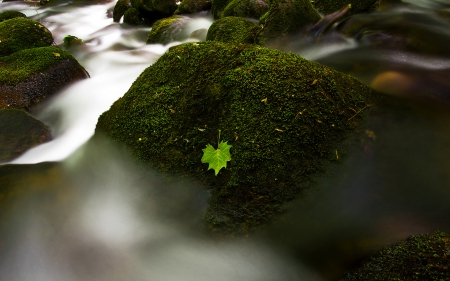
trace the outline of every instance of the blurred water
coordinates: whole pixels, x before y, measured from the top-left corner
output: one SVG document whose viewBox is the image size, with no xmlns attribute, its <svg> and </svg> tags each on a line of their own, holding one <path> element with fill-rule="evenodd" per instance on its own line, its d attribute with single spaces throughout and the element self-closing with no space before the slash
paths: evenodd
<svg viewBox="0 0 450 281">
<path fill-rule="evenodd" d="M 61 161 L 70 155 L 93 135 L 98 116 L 109 108 L 111 104 L 124 94 L 142 71 L 154 62 L 171 47 L 182 42 L 175 42 L 164 46 L 159 44 L 147 45 L 145 43 L 150 27 L 138 27 L 132 28 L 122 24 L 112 22 L 112 18 L 108 17 L 107 11 L 114 7 L 115 2 L 98 5 L 86 5 L 74 6 L 69 2 L 63 2 L 51 7 L 39 7 L 38 15 L 32 5 L 6 4 L 4 8 L 19 10 L 37 20 L 39 19 L 52 33 L 56 44 L 62 44 L 63 39 L 67 34 L 83 39 L 86 43 L 86 47 L 69 50 L 90 74 L 91 78 L 72 85 L 47 102 L 32 111 L 34 115 L 52 128 L 54 140 L 30 150 L 12 162 L 14 164 L 37 163 L 45 161 Z M 203 16 L 191 20 L 183 31 L 189 33 L 200 28 L 208 28 L 212 20 Z"/>
<path fill-rule="evenodd" d="M 110 12 L 116 2 L 88 5 L 82 2 L 55 1 L 53 6 L 39 8 L 39 17 L 32 6 L 20 3 L 0 3 L 0 9 L 14 9 L 41 20 L 52 32 L 58 45 L 67 34 L 83 38 L 87 46 L 70 50 L 90 74 L 91 78 L 72 85 L 33 111 L 34 116 L 51 126 L 55 140 L 31 150 L 0 169 L 0 280 L 239 280 L 336 280 L 361 258 L 410 235 L 441 230 L 449 232 L 450 201 L 450 115 L 448 110 L 450 57 L 447 53 L 449 36 L 448 5 L 445 1 L 410 1 L 410 5 L 351 19 L 316 38 L 297 37 L 280 49 L 294 52 L 360 78 L 363 82 L 389 94 L 378 107 L 370 112 L 367 126 L 361 130 L 352 150 L 319 181 L 318 186 L 292 205 L 292 211 L 254 237 L 239 239 L 219 239 L 209 236 L 202 222 L 208 199 L 208 192 L 194 183 L 163 177 L 135 163 L 128 153 L 100 138 L 91 139 L 99 115 L 124 94 L 141 72 L 173 45 L 144 45 L 149 27 L 131 27 L 111 21 Z M 196 18 L 190 30 L 208 27 L 212 20 L 204 16 Z M 410 41 L 431 43 L 432 49 L 411 48 Z M 407 37 L 391 31 L 401 25 Z M 341 34 L 352 26 L 356 26 L 349 37 Z"/>
</svg>

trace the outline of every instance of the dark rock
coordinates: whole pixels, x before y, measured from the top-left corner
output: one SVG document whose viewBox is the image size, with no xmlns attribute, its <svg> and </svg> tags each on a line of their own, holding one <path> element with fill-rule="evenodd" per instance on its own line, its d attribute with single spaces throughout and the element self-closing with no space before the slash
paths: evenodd
<svg viewBox="0 0 450 281">
<path fill-rule="evenodd" d="M 261 22 L 263 28 L 258 36 L 258 40 L 261 45 L 269 45 L 274 41 L 279 44 L 286 36 L 294 34 L 319 21 L 321 17 L 314 8 L 309 0 L 271 0 L 268 13 L 263 16 Z"/>
<path fill-rule="evenodd" d="M 208 31 L 207 35 L 206 40 L 211 41 L 217 41 L 229 43 L 236 43 L 251 44 L 255 43 L 256 35 L 259 30 L 259 26 L 251 21 L 243 18 L 230 16 L 219 19 L 213 22 Z"/>
<path fill-rule="evenodd" d="M 351 7 L 349 14 L 350 15 L 370 12 L 376 10 L 381 5 L 385 5 L 389 4 L 401 3 L 401 0 L 315 0 L 314 3 L 315 8 L 322 14 L 329 14 L 341 9 L 346 6 L 350 5 Z"/>
<path fill-rule="evenodd" d="M 160 19 L 172 16 L 179 6 L 176 4 L 176 0 L 131 0 L 131 4 L 133 8 L 135 8 L 146 22 L 151 24 Z"/>
<path fill-rule="evenodd" d="M 8 109 L 0 109 L 0 162 L 5 162 L 13 159 L 17 157 L 27 150 L 40 144 L 50 141 L 52 138 L 49 128 L 44 124 L 22 110 Z"/>
<path fill-rule="evenodd" d="M 212 5 L 210 0 L 184 0 L 179 4 L 177 9 L 174 13 L 175 15 L 182 14 L 194 14 L 203 11 L 210 10 Z"/>
<path fill-rule="evenodd" d="M 142 15 L 140 14 L 138 10 L 132 7 L 130 8 L 128 8 L 124 13 L 124 23 L 130 24 L 133 25 L 141 25 L 145 23 L 146 22 Z"/>
<path fill-rule="evenodd" d="M 214 18 L 214 19 L 218 19 L 223 17 L 223 12 L 227 5 L 233 1 L 231 0 L 212 0 L 212 4 L 211 11 Z"/>
<path fill-rule="evenodd" d="M 229 44 L 211 41 L 183 44 L 172 48 L 142 73 L 125 95 L 113 104 L 109 110 L 100 116 L 95 134 L 106 134 L 116 142 L 127 146 L 136 157 L 151 167 L 163 173 L 178 175 L 199 181 L 211 190 L 212 196 L 206 218 L 212 229 L 223 232 L 244 233 L 266 222 L 285 209 L 285 203 L 295 198 L 303 189 L 312 185 L 314 178 L 323 172 L 330 161 L 338 161 L 336 154 L 343 155 L 343 143 L 360 124 L 367 109 L 357 114 L 376 98 L 371 89 L 353 78 L 317 63 L 310 62 L 296 55 L 249 44 Z M 208 171 L 208 165 L 201 163 L 202 151 L 208 143 L 215 145 L 218 141 L 218 130 L 222 131 L 220 139 L 231 145 L 231 161 L 216 177 L 213 171 Z"/>
<path fill-rule="evenodd" d="M 118 0 L 115 6 L 114 5 L 113 16 L 113 21 L 116 22 L 120 22 L 120 19 L 123 17 L 126 10 L 131 7 L 131 1 L 129 0 Z"/>
<path fill-rule="evenodd" d="M 229 3 L 226 7 L 223 12 L 224 17 L 232 16 L 257 19 L 257 20 L 267 12 L 269 8 L 269 5 L 265 1 L 261 0 L 234 0 Z"/>
</svg>

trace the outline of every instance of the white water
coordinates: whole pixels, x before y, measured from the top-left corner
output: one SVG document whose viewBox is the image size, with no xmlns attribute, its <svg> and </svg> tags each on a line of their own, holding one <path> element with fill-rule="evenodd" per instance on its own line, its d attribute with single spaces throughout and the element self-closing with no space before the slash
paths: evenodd
<svg viewBox="0 0 450 281">
<path fill-rule="evenodd" d="M 74 84 L 59 93 L 49 101 L 34 111 L 35 116 L 51 127 L 54 135 L 54 140 L 34 148 L 14 160 L 9 164 L 29 164 L 50 161 L 61 161 L 73 153 L 93 135 L 97 120 L 101 113 L 109 109 L 113 102 L 123 95 L 142 71 L 154 62 L 170 47 L 181 43 L 175 42 L 165 46 L 157 44 L 145 45 L 145 38 L 151 28 L 146 27 L 134 28 L 124 28 L 107 17 L 107 10 L 114 7 L 115 2 L 99 5 L 92 5 L 76 8 L 64 4 L 56 7 L 48 8 L 39 8 L 39 18 L 32 6 L 13 4 L 7 8 L 18 10 L 41 21 L 52 33 L 56 44 L 61 44 L 64 36 L 71 35 L 83 39 L 87 44 L 87 48 L 73 54 L 90 74 L 91 78 Z M 208 28 L 212 20 L 208 18 L 202 17 L 192 20 L 185 29 L 188 34 L 197 29 Z"/>
</svg>

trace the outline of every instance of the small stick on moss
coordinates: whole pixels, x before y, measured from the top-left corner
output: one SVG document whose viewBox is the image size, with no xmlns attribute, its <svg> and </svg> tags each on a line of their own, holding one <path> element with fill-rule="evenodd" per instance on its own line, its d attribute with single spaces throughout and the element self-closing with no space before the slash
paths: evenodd
<svg viewBox="0 0 450 281">
<path fill-rule="evenodd" d="M 370 107 L 376 105 L 374 104 L 371 104 L 367 105 L 357 112 L 351 117 L 346 121 L 348 121 L 355 117 L 356 116 L 364 110 Z"/>
</svg>

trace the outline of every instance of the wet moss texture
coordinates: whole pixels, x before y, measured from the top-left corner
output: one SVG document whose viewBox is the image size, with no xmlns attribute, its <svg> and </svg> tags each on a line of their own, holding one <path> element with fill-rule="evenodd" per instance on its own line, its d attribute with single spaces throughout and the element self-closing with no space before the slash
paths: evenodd
<svg viewBox="0 0 450 281">
<path fill-rule="evenodd" d="M 346 275 L 341 281 L 357 281 L 412 280 L 420 280 L 441 281 L 450 280 L 450 235 L 442 232 L 436 232 L 431 234 L 418 235 L 412 236 L 392 246 L 383 248 L 376 256 L 372 258 L 355 271 Z"/>
<path fill-rule="evenodd" d="M 31 48 L 50 46 L 53 42 L 53 38 L 51 32 L 43 25 L 36 21 L 25 18 L 18 17 L 0 22 L 0 56 L 6 56 L 18 51 Z"/>
<path fill-rule="evenodd" d="M 261 0 L 234 0 L 228 4 L 225 8 L 223 12 L 223 16 L 226 17 L 233 16 L 247 18 L 259 19 L 262 15 L 268 11 L 269 6 L 265 1 Z"/>
<path fill-rule="evenodd" d="M 9 10 L 11 11 L 5 11 L 0 13 L 0 22 L 2 22 L 6 20 L 19 17 L 24 18 L 26 18 L 26 15 L 20 12 L 16 11 Z"/>
<path fill-rule="evenodd" d="M 0 57 L 0 108 L 28 108 L 32 105 L 37 103 L 72 82 L 87 77 L 87 73 L 71 54 L 57 47 L 43 47 L 39 48 L 26 49 L 16 52 L 8 56 Z"/>
<path fill-rule="evenodd" d="M 218 41 L 228 43 L 236 43 L 251 44 L 255 43 L 257 33 L 259 30 L 259 26 L 249 20 L 242 18 L 229 16 L 214 21 L 208 30 L 206 40 L 211 41 Z"/>
<path fill-rule="evenodd" d="M 185 34 L 182 32 L 183 28 L 191 19 L 186 17 L 180 16 L 174 16 L 159 20 L 154 23 L 150 32 L 146 44 L 166 44 L 170 43 L 174 41 L 179 41 L 187 39 L 189 36 L 189 34 Z"/>
<path fill-rule="evenodd" d="M 125 11 L 131 7 L 131 3 L 130 0 L 118 0 L 115 6 L 114 5 L 113 16 L 113 21 L 116 22 L 120 22 L 121 19 L 124 15 Z"/>
<path fill-rule="evenodd" d="M 259 43 L 266 46 L 269 45 L 275 41 L 278 45 L 285 36 L 294 34 L 300 32 L 310 25 L 315 24 L 321 18 L 309 0 L 271 0 L 268 13 L 263 15 L 260 24 L 264 25 L 258 36 Z"/>
<path fill-rule="evenodd" d="M 202 183 L 211 190 L 210 207 L 205 217 L 212 230 L 222 233 L 243 234 L 270 220 L 272 216 L 283 211 L 286 202 L 293 199 L 305 188 L 311 185 L 315 176 L 322 174 L 328 161 L 337 161 L 343 150 L 343 142 L 360 124 L 365 112 L 375 97 L 372 90 L 351 77 L 316 63 L 310 62 L 296 55 L 253 45 L 208 42 L 183 44 L 172 48 L 155 63 L 144 71 L 125 95 L 113 104 L 109 111 L 102 114 L 97 125 L 96 134 L 104 133 L 117 142 L 128 146 L 134 155 L 152 168 L 164 173 L 187 177 Z M 208 165 L 201 163 L 202 151 L 208 143 L 217 146 L 219 129 L 222 139 L 232 145 L 230 163 L 215 177 L 213 171 L 207 171 Z"/>
</svg>

